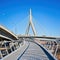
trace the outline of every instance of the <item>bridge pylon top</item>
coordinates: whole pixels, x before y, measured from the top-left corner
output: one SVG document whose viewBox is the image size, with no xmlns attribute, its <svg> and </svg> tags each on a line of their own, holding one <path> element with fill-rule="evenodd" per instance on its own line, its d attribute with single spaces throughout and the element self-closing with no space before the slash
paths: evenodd
<svg viewBox="0 0 60 60">
<path fill-rule="evenodd" d="M 34 25 L 32 21 L 32 12 L 30 7 L 29 19 L 28 28 L 27 26 L 26 34 L 28 37 L 29 33 L 28 35 L 30 27 L 31 26 L 33 33 L 34 36 L 36 36 L 36 31 Z"/>
</svg>

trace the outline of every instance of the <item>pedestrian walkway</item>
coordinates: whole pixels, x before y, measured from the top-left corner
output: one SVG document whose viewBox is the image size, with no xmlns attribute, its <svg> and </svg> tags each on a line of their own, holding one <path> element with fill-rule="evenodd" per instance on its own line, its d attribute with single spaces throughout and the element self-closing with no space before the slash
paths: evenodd
<svg viewBox="0 0 60 60">
<path fill-rule="evenodd" d="M 29 42 L 29 46 L 27 50 L 26 51 L 19 60 L 49 60 L 49 59 L 42 49 L 36 44 L 32 42 Z"/>
</svg>

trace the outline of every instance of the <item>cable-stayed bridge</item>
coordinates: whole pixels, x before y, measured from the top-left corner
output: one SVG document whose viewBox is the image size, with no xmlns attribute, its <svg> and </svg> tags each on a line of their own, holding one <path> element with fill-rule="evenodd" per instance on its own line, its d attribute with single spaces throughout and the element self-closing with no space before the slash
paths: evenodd
<svg viewBox="0 0 60 60">
<path fill-rule="evenodd" d="M 0 32 L 1 30 L 0 35 L 0 40 L 2 41 L 3 39 L 4 43 L 2 44 L 1 42 L 1 44 L 6 46 L 5 47 L 4 49 L 0 49 L 1 53 L 0 51 L 0 58 L 3 60 L 57 60 L 56 55 L 58 47 L 56 44 L 56 48 L 57 47 L 55 50 L 54 55 L 53 57 L 52 53 L 48 50 L 42 45 L 37 41 L 43 40 L 44 41 L 49 41 L 49 43 L 53 42 L 57 43 L 57 42 L 60 38 L 56 37 L 46 36 L 38 36 L 33 23 L 32 20 L 32 13 L 30 8 L 29 22 L 26 30 L 26 31 L 25 35 L 21 35 L 17 36 L 12 33 L 8 30 L 1 26 L 0 27 Z M 28 34 L 30 33 L 29 32 L 31 26 L 33 32 L 33 36 Z M 48 46 L 51 48 L 50 51 L 54 45 L 54 44 Z M 6 50 L 6 52 L 5 52 L 1 50 Z M 8 46 L 7 44 L 8 42 Z M 5 41 L 6 40 L 8 41 Z"/>
</svg>

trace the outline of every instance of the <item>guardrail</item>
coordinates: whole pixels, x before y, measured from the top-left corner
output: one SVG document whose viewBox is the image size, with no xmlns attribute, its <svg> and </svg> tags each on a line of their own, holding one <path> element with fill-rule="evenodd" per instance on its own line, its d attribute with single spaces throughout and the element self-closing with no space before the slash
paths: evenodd
<svg viewBox="0 0 60 60">
<path fill-rule="evenodd" d="M 57 58 L 56 58 L 51 54 L 53 53 L 50 53 L 47 49 L 37 42 L 34 42 L 39 46 L 41 47 L 39 48 L 43 48 L 42 49 L 50 60 L 57 60 Z"/>
<path fill-rule="evenodd" d="M 20 59 L 25 52 L 28 48 L 29 47 L 29 43 L 27 42 L 25 42 L 24 46 L 21 47 L 7 56 L 1 59 L 4 60 L 13 60 L 11 59 L 16 60 L 20 60 Z M 42 46 L 42 45 L 38 43 L 33 41 L 35 43 L 43 50 L 49 59 L 50 60 L 58 60 L 48 51 L 47 50 L 47 49 Z"/>
<path fill-rule="evenodd" d="M 24 45 L 19 48 L 13 52 L 1 59 L 2 60 L 16 60 L 20 57 L 19 56 L 23 55 L 22 54 L 28 46 L 28 43 L 26 42 L 25 41 Z"/>
</svg>

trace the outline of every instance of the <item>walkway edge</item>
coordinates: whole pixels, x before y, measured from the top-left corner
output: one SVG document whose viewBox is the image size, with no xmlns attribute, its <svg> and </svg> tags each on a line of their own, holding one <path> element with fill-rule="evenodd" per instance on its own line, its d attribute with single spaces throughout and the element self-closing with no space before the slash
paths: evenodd
<svg viewBox="0 0 60 60">
<path fill-rule="evenodd" d="M 18 58 L 17 60 L 21 60 L 20 59 L 29 47 L 29 44 L 26 49 L 24 51 Z"/>
<path fill-rule="evenodd" d="M 53 53 L 51 53 L 44 47 L 39 43 L 36 41 L 35 42 L 36 44 L 41 47 L 44 52 L 46 53 L 47 57 L 53 59 L 53 60 L 57 60 L 58 59 L 51 54 Z"/>
<path fill-rule="evenodd" d="M 29 44 L 27 43 L 29 42 L 25 42 L 24 45 L 19 48 L 13 52 L 1 59 L 2 60 L 17 60 L 19 57 L 19 55 L 20 57 L 27 48 Z"/>
</svg>

